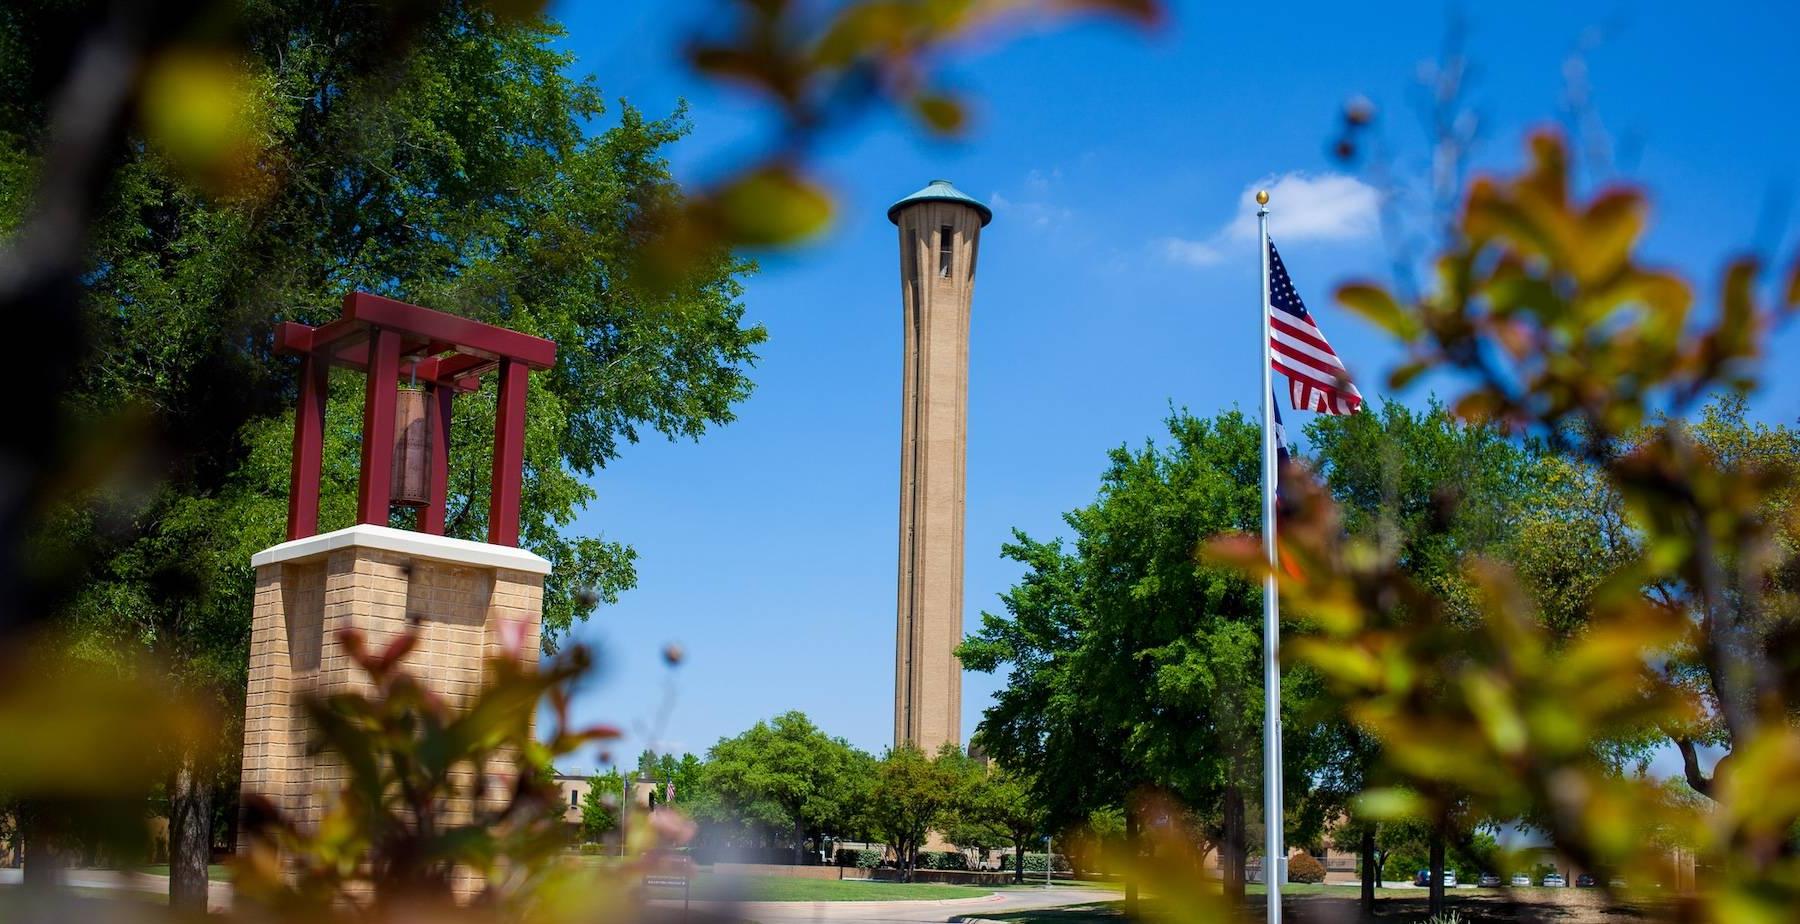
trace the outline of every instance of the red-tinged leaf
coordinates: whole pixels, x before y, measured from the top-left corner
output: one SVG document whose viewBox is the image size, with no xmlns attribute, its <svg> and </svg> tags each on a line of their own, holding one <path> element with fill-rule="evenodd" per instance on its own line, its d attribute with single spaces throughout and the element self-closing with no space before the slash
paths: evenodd
<svg viewBox="0 0 1800 924">
<path fill-rule="evenodd" d="M 1534 133 L 1529 142 L 1533 159 L 1532 171 L 1519 184 L 1521 189 L 1527 189 L 1539 195 L 1548 204 L 1560 206 L 1567 202 L 1567 183 L 1568 169 L 1566 147 L 1559 133 L 1546 130 Z"/>
<path fill-rule="evenodd" d="M 912 101 L 913 110 L 929 129 L 940 135 L 957 135 L 964 129 L 967 123 L 967 114 L 963 105 L 956 99 L 948 95 L 924 93 L 914 97 Z"/>
<path fill-rule="evenodd" d="M 1596 282 L 1614 274 L 1631 259 L 1631 249 L 1642 233 L 1647 206 L 1640 191 L 1629 188 L 1615 188 L 1602 193 L 1591 202 L 1580 219 L 1581 235 L 1580 244 L 1572 254 L 1579 278 L 1584 282 Z"/>
<path fill-rule="evenodd" d="M 376 658 L 376 662 L 385 670 L 394 666 L 417 646 L 420 637 L 417 632 L 409 628 L 391 641 Z"/>
<path fill-rule="evenodd" d="M 1714 337 L 1714 362 L 1722 362 L 1748 354 L 1753 350 L 1757 324 L 1757 314 L 1755 300 L 1755 285 L 1759 270 L 1758 261 L 1752 257 L 1744 257 L 1736 260 L 1728 267 L 1721 302 L 1721 315 Z"/>
<path fill-rule="evenodd" d="M 1489 391 L 1476 391 L 1465 395 L 1456 401 L 1452 408 L 1452 413 L 1463 420 L 1473 423 L 1493 423 L 1498 417 L 1502 407 L 1500 399 Z"/>
<path fill-rule="evenodd" d="M 615 739 L 621 737 L 624 732 L 616 726 L 602 724 L 590 726 L 575 733 L 577 737 L 587 740 L 600 740 Z"/>
<path fill-rule="evenodd" d="M 1374 689 L 1380 682 L 1383 672 L 1378 662 L 1368 651 L 1353 645 L 1346 645 L 1340 639 L 1303 637 L 1284 643 L 1284 648 L 1294 659 L 1309 665 L 1334 682 L 1353 688 Z"/>
<path fill-rule="evenodd" d="M 1398 366 L 1391 372 L 1388 378 L 1389 388 L 1396 390 L 1402 390 L 1409 386 L 1417 377 L 1430 370 L 1430 364 L 1423 361 L 1413 361 Z"/>
<path fill-rule="evenodd" d="M 844 6 L 813 46 L 812 59 L 816 65 L 832 68 L 841 68 L 867 55 L 883 53 L 905 46 L 926 22 L 925 8 L 919 5 L 887 2 L 861 2 Z"/>
<path fill-rule="evenodd" d="M 1403 308 L 1393 296 L 1383 288 L 1367 282 L 1353 282 L 1339 287 L 1336 293 L 1337 300 L 1348 309 L 1392 334 L 1403 342 L 1409 342 L 1417 338 L 1421 330 L 1418 320 L 1412 313 Z"/>
<path fill-rule="evenodd" d="M 1398 788 L 1373 788 L 1364 791 L 1354 798 L 1354 810 L 1359 816 L 1390 821 L 1397 821 L 1423 816 L 1427 804 L 1416 792 Z"/>
<path fill-rule="evenodd" d="M 348 657 L 363 670 L 373 675 L 377 674 L 380 666 L 368 653 L 365 636 L 360 630 L 353 628 L 345 628 L 340 630 L 337 637 L 340 646 Z"/>
<path fill-rule="evenodd" d="M 820 233 L 829 221 L 833 210 L 831 198 L 821 187 L 783 167 L 768 167 L 734 179 L 712 195 L 710 213 L 725 240 L 735 244 L 763 246 L 793 243 Z"/>
<path fill-rule="evenodd" d="M 1270 570 L 1263 551 L 1260 537 L 1245 532 L 1212 539 L 1202 544 L 1198 552 L 1202 559 L 1238 568 L 1259 579 Z"/>
<path fill-rule="evenodd" d="M 766 54 L 749 52 L 726 46 L 697 46 L 689 50 L 689 59 L 696 70 L 720 80 L 734 82 L 750 88 L 763 90 L 782 100 L 794 99 L 796 88 L 795 75 L 787 73 L 782 62 Z"/>
<path fill-rule="evenodd" d="M 1166 6 L 1159 0 L 1056 0 L 1050 6 L 1077 13 L 1095 13 L 1119 17 L 1144 27 L 1160 26 L 1166 20 Z"/>
</svg>

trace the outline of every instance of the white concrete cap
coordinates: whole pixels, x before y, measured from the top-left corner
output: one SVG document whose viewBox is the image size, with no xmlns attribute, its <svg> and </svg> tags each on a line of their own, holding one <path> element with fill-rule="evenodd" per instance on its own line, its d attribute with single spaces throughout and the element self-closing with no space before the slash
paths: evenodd
<svg viewBox="0 0 1800 924">
<path fill-rule="evenodd" d="M 548 560 L 525 549 L 477 542 L 367 524 L 359 524 L 347 528 L 282 543 L 254 554 L 250 562 L 255 567 L 319 556 L 341 548 L 365 547 L 460 565 L 512 570 L 542 575 L 550 573 L 551 565 Z"/>
</svg>

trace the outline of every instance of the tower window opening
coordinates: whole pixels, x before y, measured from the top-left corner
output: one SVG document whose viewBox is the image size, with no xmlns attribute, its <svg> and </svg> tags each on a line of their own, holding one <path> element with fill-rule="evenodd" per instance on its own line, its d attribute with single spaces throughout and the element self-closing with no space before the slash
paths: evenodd
<svg viewBox="0 0 1800 924">
<path fill-rule="evenodd" d="M 938 275 L 943 278 L 950 278 L 953 259 L 953 226 L 945 225 L 940 227 L 938 254 L 939 258 Z"/>
</svg>

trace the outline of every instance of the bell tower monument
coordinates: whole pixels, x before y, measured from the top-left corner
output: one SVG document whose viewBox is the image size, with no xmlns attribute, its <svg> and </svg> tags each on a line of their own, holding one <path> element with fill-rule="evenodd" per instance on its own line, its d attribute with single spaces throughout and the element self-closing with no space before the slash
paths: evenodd
<svg viewBox="0 0 1800 924">
<path fill-rule="evenodd" d="M 487 662 L 502 656 L 537 661 L 547 560 L 519 546 L 528 372 L 552 367 L 557 347 L 547 340 L 361 291 L 346 296 L 341 317 L 316 327 L 287 321 L 275 329 L 275 350 L 300 358 L 286 541 L 251 556 L 255 582 L 242 764 L 243 794 L 265 800 L 304 828 L 319 825 L 351 776 L 341 757 L 314 749 L 307 701 L 369 686 L 347 647 L 358 636 L 379 651 L 407 632 L 417 640 L 405 659 L 429 691 L 458 711 L 473 703 L 482 685 Z M 485 543 L 447 536 L 450 434 L 457 396 L 479 393 L 488 374 L 497 379 Z M 331 369 L 360 371 L 365 379 L 357 502 L 350 525 L 321 533 L 320 494 Z M 460 791 L 446 808 L 452 822 L 467 823 L 475 809 L 498 810 L 506 795 L 493 787 L 476 793 L 474 770 L 456 769 Z M 485 885 L 473 870 L 459 868 L 451 882 L 453 896 L 466 900 Z M 410 530 L 393 527 L 395 506 L 413 510 Z"/>
<path fill-rule="evenodd" d="M 961 743 L 961 665 L 953 653 L 963 636 L 963 598 L 967 384 L 971 301 L 981 229 L 992 219 L 991 209 L 942 180 L 937 180 L 893 204 L 886 214 L 898 228 L 904 329 L 894 734 L 895 745 L 911 743 L 931 754 L 944 742 Z"/>
</svg>

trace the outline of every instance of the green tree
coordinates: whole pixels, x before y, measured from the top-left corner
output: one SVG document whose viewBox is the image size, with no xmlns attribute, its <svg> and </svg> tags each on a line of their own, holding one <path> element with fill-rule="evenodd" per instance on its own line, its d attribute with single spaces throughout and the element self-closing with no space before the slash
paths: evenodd
<svg viewBox="0 0 1800 924">
<path fill-rule="evenodd" d="M 1378 836 L 1381 826 L 1378 819 L 1367 817 L 1357 804 L 1357 797 L 1374 784 L 1370 776 L 1378 771 L 1379 748 L 1377 741 L 1347 716 L 1327 716 L 1321 719 L 1319 727 L 1322 754 L 1318 784 L 1314 793 L 1320 808 L 1331 821 L 1329 836 L 1337 850 L 1359 854 L 1360 900 L 1365 913 L 1373 913 L 1385 855 L 1379 847 Z"/>
<path fill-rule="evenodd" d="M 889 749 L 877 765 L 874 782 L 869 794 L 869 815 L 874 833 L 894 850 L 901 877 L 905 881 L 911 881 L 919 850 L 932 827 L 941 821 L 950 805 L 958 780 L 953 762 L 930 758 L 914 745 L 905 744 Z"/>
<path fill-rule="evenodd" d="M 625 807 L 625 776 L 615 768 L 591 776 L 589 780 L 589 789 L 582 797 L 580 831 L 584 843 L 599 843 L 607 832 L 618 830 L 621 814 Z"/>
<path fill-rule="evenodd" d="M 821 732 L 802 712 L 789 711 L 768 722 L 761 722 L 736 737 L 721 739 L 708 753 L 707 785 L 718 793 L 725 810 L 741 817 L 763 816 L 763 820 L 778 821 L 791 837 L 794 864 L 801 864 L 808 835 L 823 833 L 827 827 L 841 826 L 854 809 L 859 784 L 855 751 L 846 741 Z M 772 808 L 778 818 L 766 817 Z"/>
<path fill-rule="evenodd" d="M 703 800 L 706 796 L 706 776 L 704 763 L 696 756 L 690 753 L 684 753 L 679 760 L 674 761 L 672 766 L 668 768 L 664 779 L 674 784 L 674 804 L 685 807 Z"/>
<path fill-rule="evenodd" d="M 673 790 L 675 804 L 698 802 L 701 798 L 704 785 L 704 767 L 702 761 L 692 753 L 684 753 L 680 757 L 667 753 L 659 754 L 651 750 L 644 750 L 639 755 L 635 772 L 639 778 L 653 781 L 658 785 L 652 801 L 658 805 L 664 804 Z"/>
<path fill-rule="evenodd" d="M 89 428 L 150 428 L 171 438 L 157 469 L 144 479 L 75 499 L 53 518 L 39 546 L 48 561 L 88 562 L 68 614 L 77 651 L 122 661 L 145 648 L 167 662 L 188 687 L 214 696 L 222 715 L 240 714 L 252 580 L 248 555 L 282 539 L 294 367 L 269 353 L 271 317 L 322 322 L 348 290 L 362 288 L 542 335 L 560 343 L 557 367 L 533 377 L 529 405 L 521 544 L 551 560 L 542 621 L 548 649 L 594 601 L 609 601 L 636 581 L 628 545 L 567 530 L 595 490 L 584 480 L 647 431 L 688 439 L 731 420 L 764 330 L 742 323 L 739 278 L 749 267 L 720 248 L 699 254 L 678 285 L 654 290 L 631 286 L 623 269 L 636 259 L 644 206 L 679 196 L 662 152 L 689 130 L 683 113 L 649 119 L 625 104 L 608 114 L 599 86 L 571 76 L 555 25 L 460 1 L 422 9 L 407 54 L 394 55 L 384 17 L 353 15 L 339 3 L 273 2 L 238 7 L 239 53 L 196 51 L 161 64 L 219 69 L 241 93 L 244 162 L 224 177 L 183 170 L 164 138 L 136 136 L 123 146 L 93 230 L 82 287 L 94 355 L 76 374 L 69 413 Z M 0 77 L 0 97 L 0 203 L 26 201 L 44 131 L 55 35 L 83 5 L 28 1 L 0 19 Z M 214 754 L 186 754 L 170 787 L 176 903 L 190 907 L 203 894 L 208 803 L 233 763 Z M 469 539 L 484 535 L 493 386 L 460 402 L 454 427 L 448 532 Z M 344 375 L 333 381 L 321 527 L 348 525 L 356 464 L 358 382 Z M 22 212 L 0 208 L 0 230 L 10 230 Z"/>
<path fill-rule="evenodd" d="M 945 742 L 939 749 L 935 759 L 951 782 L 950 797 L 935 829 L 944 840 L 961 849 L 985 853 L 1001 845 L 1005 838 L 969 811 L 972 796 L 978 791 L 988 776 L 989 768 L 954 742 Z"/>
<path fill-rule="evenodd" d="M 995 766 L 985 767 L 977 764 L 972 773 L 964 773 L 954 792 L 944 825 L 944 838 L 961 847 L 991 848 L 1003 842 L 1014 849 L 1015 882 L 1024 882 L 1024 856 L 1029 846 L 1035 843 L 1045 830 L 1045 813 L 1036 796 L 1036 783 L 1030 776 Z"/>
<path fill-rule="evenodd" d="M 1112 450 L 1096 501 L 1063 517 L 1074 536 L 1073 550 L 1018 534 L 1002 553 L 1027 566 L 1025 578 L 1002 597 L 1008 617 L 984 613 L 981 628 L 958 651 L 966 667 L 991 672 L 1009 664 L 1008 683 L 984 715 L 975 739 L 1004 766 L 1034 767 L 1051 825 L 1070 827 L 1096 809 L 1126 804 L 1127 851 L 1136 851 L 1139 817 L 1129 806 L 1141 789 L 1160 788 L 1217 819 L 1228 895 L 1241 900 L 1250 826 L 1244 803 L 1259 788 L 1262 711 L 1260 590 L 1233 570 L 1196 559 L 1195 550 L 1211 538 L 1260 528 L 1260 438 L 1258 426 L 1234 410 L 1206 420 L 1181 412 L 1168 418 L 1168 443 Z M 1313 723 L 1299 721 L 1318 691 L 1307 670 L 1286 671 L 1282 690 L 1288 805 L 1299 810 L 1307 805 L 1321 745 Z M 1282 818 L 1292 841 L 1316 838 L 1323 818 L 1311 808 Z"/>
<path fill-rule="evenodd" d="M 1319 473 L 1343 513 L 1344 529 L 1381 547 L 1456 619 L 1471 622 L 1479 618 L 1478 596 L 1466 567 L 1479 557 L 1500 557 L 1515 548 L 1514 526 L 1541 491 L 1544 471 L 1535 453 L 1491 427 L 1459 423 L 1436 403 L 1420 412 L 1388 400 L 1359 414 L 1314 419 L 1307 430 Z M 1442 876 L 1448 845 L 1465 843 L 1469 826 L 1447 809 L 1426 841 L 1432 913 L 1443 912 Z M 1329 733 L 1347 737 L 1337 749 L 1348 765 L 1340 768 L 1348 785 L 1359 786 L 1376 755 L 1354 722 L 1347 719 L 1327 726 Z M 1387 618 L 1404 621 L 1417 616 L 1398 604 L 1390 609 Z M 1574 562 L 1565 567 L 1597 575 L 1598 562 Z M 1445 807 L 1456 804 L 1455 793 L 1443 792 L 1436 801 Z M 1374 841 L 1363 840 L 1365 870 L 1369 865 Z M 1371 900 L 1372 878 L 1365 874 L 1365 898 Z"/>
</svg>

